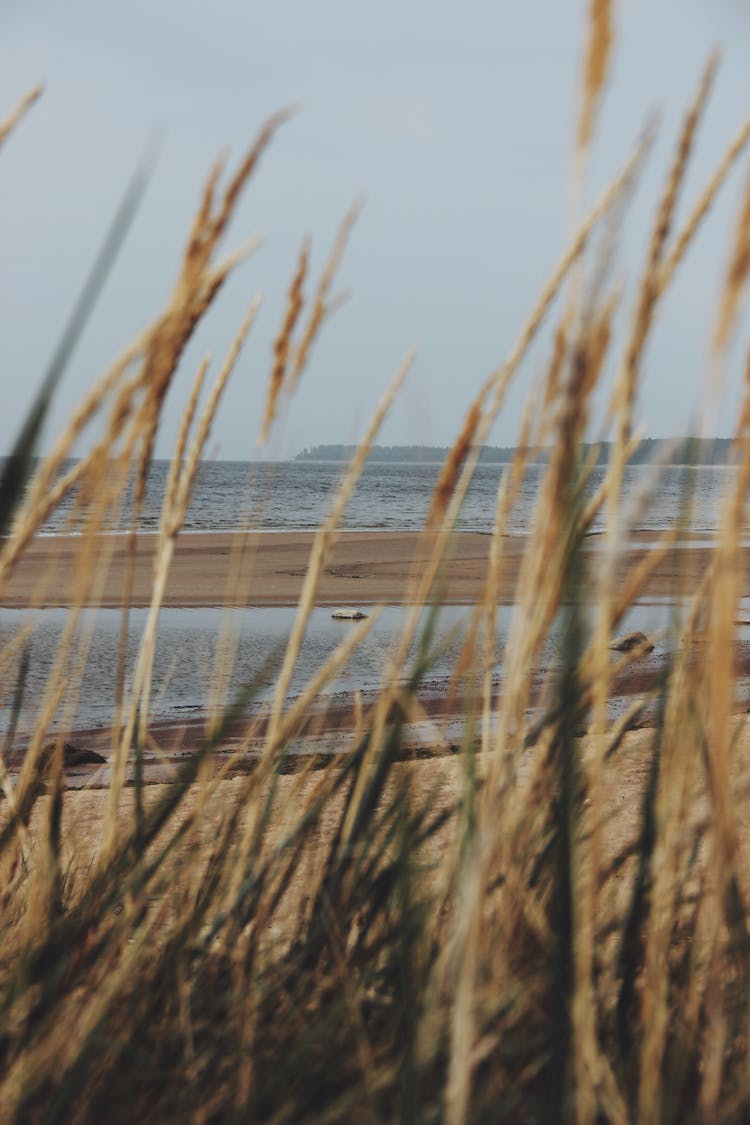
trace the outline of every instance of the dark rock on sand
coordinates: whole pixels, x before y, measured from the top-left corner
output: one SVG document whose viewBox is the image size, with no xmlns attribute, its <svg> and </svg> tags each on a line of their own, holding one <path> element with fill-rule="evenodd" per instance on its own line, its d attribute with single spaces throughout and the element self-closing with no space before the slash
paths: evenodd
<svg viewBox="0 0 750 1125">
<path fill-rule="evenodd" d="M 71 767 L 90 764 L 106 764 L 106 758 L 101 754 L 93 749 L 77 747 L 67 741 L 63 747 L 63 753 L 64 763 L 66 767 Z"/>
<path fill-rule="evenodd" d="M 66 741 L 63 745 L 63 762 L 64 768 L 73 768 L 84 765 L 98 765 L 106 763 L 106 758 L 98 752 L 92 749 L 77 746 Z M 43 760 L 50 761 L 55 751 L 55 744 L 52 743 L 44 747 Z"/>
</svg>

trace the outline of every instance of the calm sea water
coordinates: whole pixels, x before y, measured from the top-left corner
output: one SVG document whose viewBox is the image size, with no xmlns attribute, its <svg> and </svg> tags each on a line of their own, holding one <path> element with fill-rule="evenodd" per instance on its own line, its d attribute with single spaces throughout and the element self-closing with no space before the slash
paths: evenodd
<svg viewBox="0 0 750 1125">
<path fill-rule="evenodd" d="M 329 511 L 343 471 L 340 464 L 321 462 L 252 463 L 216 461 L 202 464 L 185 524 L 185 531 L 235 530 L 249 525 L 263 529 L 316 529 Z M 692 525 L 698 531 L 711 531 L 718 526 L 720 498 L 736 470 L 725 466 L 695 468 L 635 466 L 625 472 L 623 496 L 632 529 L 662 529 L 677 519 L 688 492 L 693 498 Z M 367 464 L 342 522 L 343 528 L 410 530 L 422 527 L 441 466 L 430 464 Z M 502 465 L 479 465 L 462 510 L 460 526 L 470 530 L 487 531 L 491 529 Z M 532 528 L 543 466 L 532 466 L 527 473 L 505 530 L 510 534 L 524 534 Z M 157 530 L 169 462 L 159 461 L 153 464 L 139 530 L 150 533 Z M 71 496 L 51 518 L 44 531 L 55 534 L 74 526 L 75 496 Z M 121 518 L 118 530 L 130 526 L 130 508 L 126 502 Z M 604 469 L 596 469 L 591 482 L 591 490 L 602 481 Z M 603 527 L 600 519 L 594 529 Z"/>
<path fill-rule="evenodd" d="M 161 610 L 150 712 L 157 719 L 182 720 L 199 716 L 207 707 L 220 636 L 228 621 L 217 608 L 180 609 L 168 608 Z M 77 686 L 57 712 L 51 727 L 103 727 L 111 721 L 115 697 L 115 674 L 121 611 L 107 609 L 87 612 L 76 637 L 72 667 L 81 669 L 70 681 Z M 272 698 L 277 673 L 297 611 L 292 607 L 232 609 L 229 622 L 236 645 L 236 656 L 223 698 L 228 702 L 243 685 L 256 685 L 255 698 L 260 705 Z M 27 641 L 29 660 L 19 734 L 34 728 L 67 619 L 67 611 L 56 608 L 32 612 L 0 608 L 0 638 L 4 644 L 26 627 L 32 629 Z M 356 691 L 377 691 L 387 673 L 388 659 L 402 632 L 405 611 L 387 606 L 340 676 L 326 687 L 326 697 Z M 290 686 L 290 696 L 297 695 L 352 628 L 351 622 L 334 621 L 328 608 L 314 609 Z M 467 607 L 443 606 L 439 614 L 428 681 L 438 681 L 451 673 L 461 649 L 470 612 Z M 632 607 L 622 630 L 639 629 L 652 633 L 669 625 L 670 606 L 639 605 Z M 7 730 L 18 673 L 19 650 L 0 684 L 0 733 Z M 148 611 L 135 608 L 129 618 L 128 667 L 133 668 Z M 510 626 L 513 608 L 504 606 L 497 609 L 497 677 L 501 670 L 502 649 Z M 541 661 L 552 659 L 555 645 L 554 627 Z M 660 641 L 656 657 L 664 652 L 664 641 Z"/>
</svg>

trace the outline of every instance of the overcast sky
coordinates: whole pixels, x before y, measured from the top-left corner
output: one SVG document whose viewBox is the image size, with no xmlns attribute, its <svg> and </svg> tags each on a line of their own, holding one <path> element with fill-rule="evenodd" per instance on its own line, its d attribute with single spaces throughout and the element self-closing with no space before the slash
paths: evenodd
<svg viewBox="0 0 750 1125">
<path fill-rule="evenodd" d="M 200 354 L 208 349 L 218 364 L 253 292 L 264 292 L 263 311 L 217 421 L 211 452 L 220 457 L 255 458 L 271 347 L 301 238 L 311 232 L 315 266 L 324 259 L 340 218 L 358 194 L 366 199 L 339 280 L 352 298 L 327 326 L 300 391 L 271 447 L 275 455 L 290 455 L 312 443 L 353 440 L 409 344 L 416 344 L 418 363 L 380 441 L 448 444 L 473 391 L 507 352 L 570 231 L 569 171 L 585 13 L 583 0 L 450 0 L 385 0 L 368 5 L 338 0 L 251 2 L 240 0 L 129 0 L 125 2 L 3 0 L 0 6 L 0 116 L 37 80 L 46 83 L 46 93 L 0 155 L 0 295 L 2 299 L 0 450 L 7 451 L 125 186 L 155 130 L 162 130 L 161 152 L 142 207 L 60 389 L 48 435 L 58 428 L 83 390 L 165 301 L 205 175 L 220 149 L 238 160 L 267 114 L 293 101 L 301 106 L 263 161 L 230 230 L 227 249 L 262 231 L 265 245 L 236 275 L 190 349 L 170 399 L 158 452 L 169 456 L 180 405 Z M 643 258 L 645 234 L 680 117 L 712 45 L 723 47 L 723 62 L 681 208 L 684 214 L 727 143 L 750 111 L 750 13 L 744 0 L 620 0 L 615 60 L 599 126 L 587 194 L 591 199 L 625 159 L 652 109 L 660 109 L 660 135 L 623 233 L 622 274 L 633 278 Z M 741 167 L 732 178 L 663 310 L 647 360 L 638 414 L 653 437 L 696 429 L 714 307 L 745 174 Z M 523 402 L 544 361 L 541 351 L 531 357 L 491 438 L 497 444 L 514 444 Z M 732 429 L 748 319 L 732 352 L 719 432 Z"/>
</svg>

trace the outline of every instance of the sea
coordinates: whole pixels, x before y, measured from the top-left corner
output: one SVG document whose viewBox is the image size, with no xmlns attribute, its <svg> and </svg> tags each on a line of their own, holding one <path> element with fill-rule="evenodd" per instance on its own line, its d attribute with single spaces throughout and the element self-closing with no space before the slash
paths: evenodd
<svg viewBox="0 0 750 1125">
<path fill-rule="evenodd" d="M 236 651 L 233 673 L 224 685 L 224 701 L 248 681 L 256 684 L 256 706 L 263 706 L 272 696 L 278 667 L 297 612 L 289 607 L 224 610 L 207 608 L 161 610 L 151 706 L 152 718 L 172 722 L 201 716 L 208 704 L 222 636 L 232 636 Z M 344 470 L 340 463 L 314 462 L 257 463 L 216 461 L 201 464 L 185 523 L 185 534 L 253 528 L 267 530 L 316 529 L 329 511 Z M 631 466 L 625 472 L 622 501 L 627 524 L 633 531 L 664 529 L 685 516 L 691 531 L 703 542 L 718 529 L 722 498 L 737 472 L 732 467 Z M 0 607 L 0 647 L 16 654 L 6 664 L 0 688 L 0 733 L 9 728 L 22 651 L 29 657 L 18 724 L 19 733 L 34 728 L 68 618 L 63 609 L 28 611 Z M 439 464 L 371 463 L 366 465 L 341 524 L 347 530 L 419 530 L 423 525 L 440 468 Z M 114 698 L 114 672 L 121 616 L 117 609 L 85 612 L 76 637 L 76 692 L 54 712 L 50 727 L 89 728 L 104 726 L 111 720 Z M 339 678 L 326 689 L 330 697 L 350 696 L 353 691 L 375 692 L 387 674 L 388 658 L 404 622 L 404 610 L 389 606 Z M 312 613 L 289 693 L 299 694 L 315 671 L 347 634 L 351 624 L 332 620 L 330 610 L 320 607 Z M 460 528 L 489 534 L 492 524 L 503 465 L 478 465 L 459 520 Z M 464 607 L 445 606 L 440 610 L 430 676 L 435 685 L 450 672 L 459 651 L 470 611 Z M 506 534 L 523 535 L 533 530 L 543 466 L 529 467 L 504 530 Z M 156 533 L 169 462 L 157 461 L 152 467 L 138 530 Z M 669 625 L 670 606 L 635 605 L 623 627 L 658 633 Z M 51 536 L 76 530 L 77 506 L 74 494 L 52 516 L 42 532 Z M 128 660 L 132 670 L 147 612 L 139 608 L 129 615 Z M 497 608 L 498 675 L 513 608 Z M 129 527 L 132 515 L 127 501 L 113 533 Z M 605 469 L 595 469 L 590 484 L 590 493 L 601 483 Z M 601 517 L 591 531 L 604 529 Z"/>
<path fill-rule="evenodd" d="M 239 530 L 248 527 L 270 530 L 316 529 L 328 513 L 345 469 L 340 463 L 308 461 L 272 462 L 209 461 L 201 464 L 183 529 L 187 532 Z M 714 531 L 719 525 L 721 497 L 737 470 L 729 466 L 662 466 L 634 465 L 625 470 L 622 499 L 626 521 L 632 530 L 658 530 L 669 526 L 690 507 L 690 525 L 698 532 Z M 423 525 L 440 469 L 440 464 L 372 462 L 365 465 L 340 526 L 350 530 L 419 530 Z M 478 464 L 458 521 L 462 529 L 489 533 L 493 524 L 499 482 L 505 467 L 500 464 Z M 533 528 L 544 465 L 529 466 L 504 529 L 507 534 L 524 535 Z M 154 461 L 149 475 L 146 496 L 139 522 L 140 532 L 157 532 L 169 461 Z M 56 534 L 76 527 L 77 495 L 74 490 L 44 526 L 44 534 Z M 128 492 L 115 531 L 130 527 L 132 488 Z M 595 468 L 587 490 L 592 495 L 604 478 L 605 468 Z M 592 530 L 603 530 L 602 516 L 593 525 Z"/>
</svg>

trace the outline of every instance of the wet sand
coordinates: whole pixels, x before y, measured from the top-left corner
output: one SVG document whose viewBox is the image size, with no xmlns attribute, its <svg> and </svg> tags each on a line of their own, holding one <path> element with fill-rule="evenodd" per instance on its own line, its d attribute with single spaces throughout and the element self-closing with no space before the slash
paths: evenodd
<svg viewBox="0 0 750 1125">
<path fill-rule="evenodd" d="M 315 536 L 310 532 L 189 533 L 178 538 L 163 605 L 174 607 L 201 607 L 228 604 L 264 607 L 297 605 Z M 414 599 L 415 577 L 422 573 L 432 550 L 433 537 L 413 532 L 344 532 L 338 538 L 321 577 L 315 600 L 319 606 L 406 605 Z M 74 600 L 76 576 L 82 571 L 79 556 L 85 541 L 75 536 L 36 537 L 21 558 L 0 600 L 5 607 L 64 606 Z M 471 531 L 456 534 L 440 595 L 446 604 L 471 605 L 482 594 L 491 536 Z M 712 551 L 712 541 L 692 538 L 687 545 L 673 549 L 660 562 L 644 594 L 655 602 L 674 597 L 679 576 L 690 591 L 701 578 Z M 89 583 L 84 592 L 85 603 L 115 608 L 122 604 L 127 566 L 127 537 L 117 535 L 102 537 L 103 553 L 110 553 L 107 570 L 97 572 L 97 588 Z M 157 536 L 138 536 L 132 606 L 147 606 L 150 601 Z M 512 605 L 527 543 L 526 537 L 510 536 L 503 539 L 503 563 L 498 603 Z M 645 532 L 632 537 L 619 562 L 622 575 L 639 562 L 654 545 L 655 535 Z M 593 534 L 586 544 L 585 555 L 589 572 L 595 570 L 602 547 L 602 538 Z M 750 578 L 750 548 L 745 547 L 742 563 L 746 587 Z"/>
</svg>

